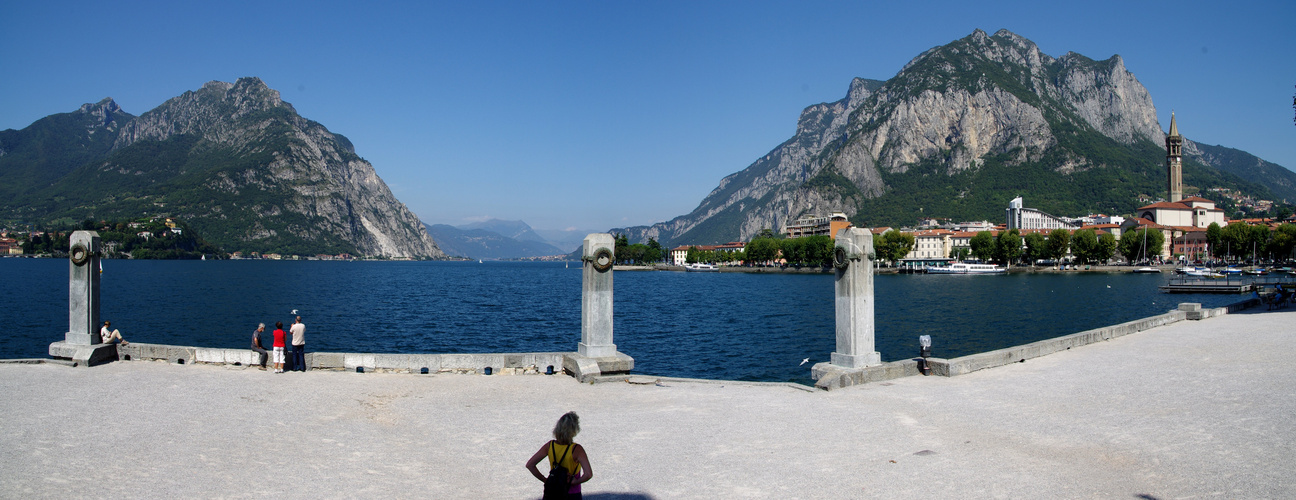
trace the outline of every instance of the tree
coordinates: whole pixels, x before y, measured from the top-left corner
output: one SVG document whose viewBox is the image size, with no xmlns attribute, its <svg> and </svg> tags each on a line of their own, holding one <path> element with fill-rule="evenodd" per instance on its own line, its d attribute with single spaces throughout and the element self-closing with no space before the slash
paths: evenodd
<svg viewBox="0 0 1296 500">
<path fill-rule="evenodd" d="M 971 254 L 969 247 L 955 247 L 951 250 L 950 254 L 950 258 L 960 261 L 965 260 Z"/>
<path fill-rule="evenodd" d="M 701 252 L 696 246 L 690 246 L 687 251 L 686 256 L 686 263 L 691 264 L 700 262 Z"/>
<path fill-rule="evenodd" d="M 993 235 L 988 231 L 982 231 L 970 238 L 969 243 L 971 254 L 978 259 L 985 261 L 993 260 L 996 246 Z"/>
<path fill-rule="evenodd" d="M 1110 260 L 1115 253 L 1118 245 L 1116 238 L 1110 233 L 1105 232 L 1098 236 L 1097 246 L 1095 250 L 1095 257 L 1097 261 L 1105 264 Z"/>
<path fill-rule="evenodd" d="M 746 256 L 748 260 L 754 263 L 763 263 L 771 261 L 777 258 L 780 248 L 778 240 L 766 237 L 759 237 L 752 240 L 746 247 Z"/>
<path fill-rule="evenodd" d="M 800 265 L 804 260 L 804 240 L 801 238 L 791 238 L 780 241 L 780 246 L 783 254 L 783 258 L 787 261 L 788 265 Z"/>
<path fill-rule="evenodd" d="M 647 249 L 644 254 L 643 258 L 645 262 L 655 263 L 660 262 L 665 258 L 667 251 L 655 238 L 650 237 L 647 245 Z"/>
<path fill-rule="evenodd" d="M 1209 245 L 1209 254 L 1216 256 L 1221 255 L 1220 250 L 1222 238 L 1222 229 L 1218 223 L 1213 222 L 1207 227 L 1206 234 L 1207 244 Z"/>
<path fill-rule="evenodd" d="M 1069 249 L 1071 233 L 1068 230 L 1059 228 L 1051 231 L 1047 240 L 1048 254 L 1050 258 L 1060 261 L 1067 255 Z"/>
<path fill-rule="evenodd" d="M 1239 255 L 1244 255 L 1250 253 L 1252 243 L 1254 236 L 1251 226 L 1243 222 L 1238 222 L 1224 227 L 1221 231 L 1221 243 L 1223 250 L 1229 258 Z"/>
<path fill-rule="evenodd" d="M 1164 234 L 1159 230 L 1145 227 L 1135 231 L 1128 231 L 1122 234 L 1119 245 L 1121 254 L 1132 262 L 1149 259 L 1161 255 L 1164 247 Z"/>
<path fill-rule="evenodd" d="M 1022 239 L 1018 230 L 1014 228 L 1000 235 L 996 240 L 995 256 L 1008 267 L 1020 257 L 1022 253 Z"/>
<path fill-rule="evenodd" d="M 834 244 L 832 238 L 826 235 L 816 235 L 803 238 L 805 241 L 803 250 L 807 264 L 811 265 L 824 266 L 831 265 L 833 258 L 833 251 Z"/>
<path fill-rule="evenodd" d="M 888 261 L 893 263 L 904 258 L 913 248 L 915 244 L 915 237 L 911 234 L 893 230 L 884 233 L 879 237 L 874 239 L 874 251 L 878 259 Z"/>
<path fill-rule="evenodd" d="M 1296 224 L 1284 223 L 1279 226 L 1272 234 L 1266 246 L 1266 251 L 1276 259 L 1287 259 L 1292 257 L 1293 248 L 1296 248 Z"/>
<path fill-rule="evenodd" d="M 1046 240 L 1042 235 L 1033 232 L 1026 235 L 1022 238 L 1026 248 L 1024 253 L 1024 257 L 1028 264 L 1034 265 L 1035 262 L 1041 259 L 1047 258 L 1048 254 L 1048 249 L 1046 245 Z"/>
<path fill-rule="evenodd" d="M 1092 229 L 1083 229 L 1075 232 L 1071 241 L 1072 252 L 1082 265 L 1096 260 L 1098 244 L 1097 235 Z"/>
</svg>

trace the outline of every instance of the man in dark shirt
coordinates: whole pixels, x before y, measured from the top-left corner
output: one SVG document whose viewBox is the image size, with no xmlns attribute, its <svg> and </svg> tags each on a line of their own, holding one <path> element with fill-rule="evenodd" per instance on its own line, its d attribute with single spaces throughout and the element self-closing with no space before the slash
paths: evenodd
<svg viewBox="0 0 1296 500">
<path fill-rule="evenodd" d="M 263 372 L 266 368 L 266 365 L 268 353 L 263 347 L 260 340 L 260 334 L 264 332 L 265 327 L 264 323 L 261 322 L 253 334 L 252 339 L 251 349 L 259 354 L 260 362 L 259 360 L 260 368 Z"/>
</svg>

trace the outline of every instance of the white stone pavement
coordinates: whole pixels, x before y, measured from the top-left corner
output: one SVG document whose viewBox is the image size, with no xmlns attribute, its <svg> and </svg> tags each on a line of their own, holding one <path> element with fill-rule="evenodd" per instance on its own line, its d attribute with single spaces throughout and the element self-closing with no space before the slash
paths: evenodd
<svg viewBox="0 0 1296 500">
<path fill-rule="evenodd" d="M 757 498 L 1296 498 L 1296 371 L 1291 363 L 1296 345 L 1296 306 L 1277 311 L 1253 310 L 1206 320 L 1183 322 L 1016 364 L 953 378 L 913 377 L 830 392 L 807 392 L 788 387 L 666 381 L 662 386 L 617 383 L 586 385 L 564 376 L 423 375 L 327 372 L 277 374 L 236 367 L 122 361 L 89 369 L 52 365 L 0 365 L 0 497 L 435 498 L 537 498 L 542 486 L 522 468 L 526 459 L 545 442 L 555 419 L 569 409 L 581 414 L 583 429 L 577 440 L 587 448 L 596 475 L 584 491 L 592 499 Z"/>
</svg>

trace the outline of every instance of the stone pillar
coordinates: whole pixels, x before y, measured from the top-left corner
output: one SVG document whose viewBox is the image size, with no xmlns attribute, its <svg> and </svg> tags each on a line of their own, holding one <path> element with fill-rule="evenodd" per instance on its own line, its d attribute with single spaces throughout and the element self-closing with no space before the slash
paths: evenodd
<svg viewBox="0 0 1296 500">
<path fill-rule="evenodd" d="M 874 332 L 874 286 L 873 262 L 875 258 L 872 233 L 866 228 L 846 228 L 837 233 L 834 251 L 836 330 L 836 351 L 831 354 L 831 364 L 844 368 L 861 368 L 881 364 L 880 353 L 875 351 Z"/>
<path fill-rule="evenodd" d="M 587 236 L 583 244 L 581 339 L 576 353 L 564 355 L 563 368 L 582 382 L 592 382 L 596 377 L 629 373 L 634 367 L 634 359 L 618 351 L 613 341 L 613 271 L 615 240 L 611 234 L 595 233 Z"/>
<path fill-rule="evenodd" d="M 69 327 L 63 340 L 50 344 L 49 353 L 52 357 L 71 360 L 74 366 L 90 366 L 116 360 L 118 355 L 117 344 L 103 344 L 99 332 L 100 326 L 100 263 L 101 241 L 99 235 L 92 231 L 76 231 L 70 236 L 69 261 Z"/>
<path fill-rule="evenodd" d="M 578 345 L 578 353 L 584 357 L 597 358 L 615 356 L 617 351 L 613 339 L 613 275 L 614 251 L 615 243 L 612 235 L 605 233 L 593 233 L 584 238 L 583 247 L 581 341 Z"/>
<path fill-rule="evenodd" d="M 100 236 L 95 231 L 75 231 L 70 238 L 69 261 L 69 329 L 66 333 L 65 340 L 68 344 L 83 345 L 100 344 L 100 279 L 99 266 L 101 246 Z"/>
</svg>

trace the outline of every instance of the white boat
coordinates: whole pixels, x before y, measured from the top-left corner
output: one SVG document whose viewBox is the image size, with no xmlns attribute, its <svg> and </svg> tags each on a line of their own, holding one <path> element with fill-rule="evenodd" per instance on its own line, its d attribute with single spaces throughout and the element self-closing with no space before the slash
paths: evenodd
<svg viewBox="0 0 1296 500">
<path fill-rule="evenodd" d="M 694 263 L 684 266 L 686 271 L 693 272 L 719 272 L 719 267 L 713 264 L 699 263 Z"/>
<path fill-rule="evenodd" d="M 1159 268 L 1151 267 L 1142 267 L 1134 270 L 1133 269 L 1133 273 L 1159 273 L 1161 272 Z"/>
<path fill-rule="evenodd" d="M 972 264 L 959 262 L 946 266 L 936 266 L 928 267 L 926 271 L 929 274 L 992 274 L 1005 273 L 1006 269 L 990 264 Z"/>
</svg>

